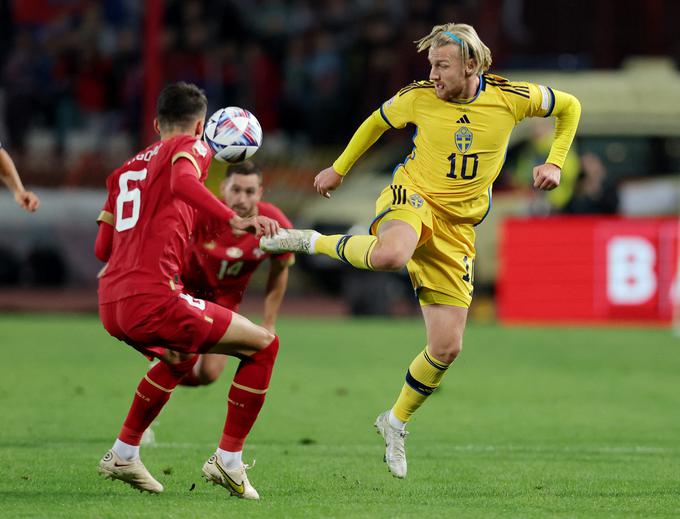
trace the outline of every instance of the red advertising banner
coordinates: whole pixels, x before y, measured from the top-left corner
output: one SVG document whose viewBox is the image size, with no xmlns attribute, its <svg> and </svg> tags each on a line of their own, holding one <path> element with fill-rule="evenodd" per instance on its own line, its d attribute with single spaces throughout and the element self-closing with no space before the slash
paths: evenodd
<svg viewBox="0 0 680 519">
<path fill-rule="evenodd" d="M 599 322 L 672 323 L 674 294 L 680 295 L 680 280 L 678 275 L 679 233 L 679 219 L 664 218 L 552 217 L 546 218 L 509 219 L 504 222 L 501 234 L 497 305 L 499 318 L 505 322 Z"/>
</svg>

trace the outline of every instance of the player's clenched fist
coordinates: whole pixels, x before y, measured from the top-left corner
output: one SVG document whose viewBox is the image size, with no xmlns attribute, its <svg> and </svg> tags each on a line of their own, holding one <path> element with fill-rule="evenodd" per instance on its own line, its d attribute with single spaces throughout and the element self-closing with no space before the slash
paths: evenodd
<svg viewBox="0 0 680 519">
<path fill-rule="evenodd" d="M 314 186 L 318 193 L 326 198 L 330 198 L 330 192 L 339 187 L 343 180 L 343 177 L 335 171 L 333 167 L 329 167 L 317 174 L 314 180 Z"/>
<path fill-rule="evenodd" d="M 277 233 L 280 227 L 277 221 L 267 217 L 258 215 L 246 218 L 242 218 L 238 216 L 234 216 L 229 222 L 234 231 L 250 232 L 256 236 L 265 236 L 270 237 Z"/>
<path fill-rule="evenodd" d="M 553 164 L 547 163 L 533 168 L 534 187 L 543 190 L 551 190 L 557 187 L 560 182 L 561 169 Z"/>
<path fill-rule="evenodd" d="M 14 197 L 17 204 L 27 211 L 31 212 L 35 212 L 38 208 L 40 204 L 40 200 L 33 192 L 29 191 L 19 191 L 15 193 Z"/>
</svg>

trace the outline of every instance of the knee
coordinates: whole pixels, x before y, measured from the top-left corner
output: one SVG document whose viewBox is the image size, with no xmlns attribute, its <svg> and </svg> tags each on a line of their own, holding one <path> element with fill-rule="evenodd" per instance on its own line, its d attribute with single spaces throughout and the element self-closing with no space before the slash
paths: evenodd
<svg viewBox="0 0 680 519">
<path fill-rule="evenodd" d="M 222 371 L 221 366 L 219 368 L 205 364 L 202 364 L 201 368 L 196 377 L 197 381 L 200 385 L 207 385 L 211 384 L 216 381 L 219 377 Z"/>
<path fill-rule="evenodd" d="M 462 350 L 462 336 L 454 335 L 449 337 L 444 340 L 438 341 L 433 344 L 427 345 L 430 352 L 436 359 L 446 364 L 450 364 L 458 357 Z"/>
<path fill-rule="evenodd" d="M 411 256 L 409 251 L 404 251 L 392 248 L 384 248 L 376 247 L 370 257 L 371 265 L 375 270 L 396 271 L 401 269 L 406 266 Z"/>
<path fill-rule="evenodd" d="M 197 354 L 189 353 L 191 354 L 174 352 L 174 355 L 171 355 L 166 362 L 169 369 L 174 375 L 180 377 L 188 374 L 196 363 L 199 357 Z"/>
<path fill-rule="evenodd" d="M 262 329 L 266 333 L 262 333 L 261 337 L 256 340 L 255 344 L 254 353 L 252 353 L 251 358 L 263 360 L 267 362 L 275 360 L 279 349 L 279 339 L 277 335 L 266 330 Z"/>
<path fill-rule="evenodd" d="M 273 344 L 275 341 L 275 348 L 277 352 L 278 350 L 279 341 L 277 335 L 266 330 L 262 338 L 259 342 L 260 350 L 262 350 Z"/>
<path fill-rule="evenodd" d="M 265 351 L 272 361 L 273 362 L 276 358 L 278 354 L 279 348 L 279 340 L 278 336 L 274 334 L 269 334 L 271 335 L 271 339 L 263 351 Z"/>
</svg>

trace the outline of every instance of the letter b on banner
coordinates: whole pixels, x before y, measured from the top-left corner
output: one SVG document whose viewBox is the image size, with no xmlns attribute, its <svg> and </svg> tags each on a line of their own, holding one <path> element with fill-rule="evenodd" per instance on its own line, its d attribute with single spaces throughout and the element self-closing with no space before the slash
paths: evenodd
<svg viewBox="0 0 680 519">
<path fill-rule="evenodd" d="M 656 257 L 656 252 L 653 244 L 643 237 L 634 236 L 620 237 L 612 237 L 607 246 L 607 295 L 610 303 L 618 305 L 637 305 L 645 303 L 655 296 L 657 288 L 657 276 L 655 271 Z"/>
</svg>

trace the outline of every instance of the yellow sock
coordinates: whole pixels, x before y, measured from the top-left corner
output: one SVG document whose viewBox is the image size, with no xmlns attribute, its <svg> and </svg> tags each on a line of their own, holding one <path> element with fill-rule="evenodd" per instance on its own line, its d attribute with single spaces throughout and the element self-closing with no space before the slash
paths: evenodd
<svg viewBox="0 0 680 519">
<path fill-rule="evenodd" d="M 323 254 L 335 259 L 338 259 L 355 267 L 367 270 L 373 270 L 370 261 L 370 255 L 377 240 L 377 237 L 369 235 L 322 235 L 315 241 L 315 252 Z"/>
<path fill-rule="evenodd" d="M 428 352 L 426 347 L 422 352 L 417 355 L 410 365 L 406 375 L 406 381 L 396 402 L 392 409 L 394 416 L 403 422 L 408 422 L 415 411 L 419 408 L 429 395 L 435 391 L 449 366 L 433 358 Z"/>
</svg>

